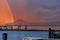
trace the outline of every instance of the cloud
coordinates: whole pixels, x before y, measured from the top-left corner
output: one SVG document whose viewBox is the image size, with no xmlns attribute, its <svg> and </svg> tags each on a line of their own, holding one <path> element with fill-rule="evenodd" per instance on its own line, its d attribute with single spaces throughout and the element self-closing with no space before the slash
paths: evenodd
<svg viewBox="0 0 60 40">
<path fill-rule="evenodd" d="M 51 1 L 47 0 L 40 0 L 43 2 L 40 4 L 37 3 L 38 1 L 36 3 L 32 5 L 29 6 L 32 6 L 32 10 L 34 11 L 35 10 L 35 12 L 38 8 L 40 9 L 40 13 L 37 12 L 36 14 L 38 14 L 34 17 L 39 19 L 36 20 L 43 20 L 50 22 L 55 22 L 60 21 L 59 17 L 60 15 L 59 13 L 60 9 L 60 4 L 59 0 L 49 0 Z M 37 7 L 35 4 L 37 4 L 38 4 Z M 38 5 L 41 5 L 39 7 L 38 6 Z M 35 14 L 36 13 L 32 14 L 35 15 Z M 29 8 L 30 8 L 31 7 L 29 7 Z M 30 10 L 29 9 L 29 11 L 30 11 Z M 38 9 L 38 11 L 39 11 L 39 10 Z M 41 19 L 41 18 L 42 18 L 43 19 Z M 35 9 L 34 9 L 34 8 L 35 8 Z"/>
<path fill-rule="evenodd" d="M 26 1 L 22 0 L 22 1 L 19 0 L 15 1 L 17 0 L 12 1 L 14 0 L 10 0 L 8 1 L 12 10 L 13 14 L 15 18 L 15 19 L 24 18 L 22 19 L 26 20 L 30 22 L 34 22 L 47 23 L 60 22 L 60 1 L 58 0 L 24 0 Z"/>
</svg>

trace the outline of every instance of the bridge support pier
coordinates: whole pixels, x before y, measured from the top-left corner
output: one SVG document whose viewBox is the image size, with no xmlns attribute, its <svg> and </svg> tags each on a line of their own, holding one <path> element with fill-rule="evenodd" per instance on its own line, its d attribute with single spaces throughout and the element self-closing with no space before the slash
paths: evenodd
<svg viewBox="0 0 60 40">
<path fill-rule="evenodd" d="M 27 26 L 25 24 L 25 30 L 27 30 Z"/>
</svg>

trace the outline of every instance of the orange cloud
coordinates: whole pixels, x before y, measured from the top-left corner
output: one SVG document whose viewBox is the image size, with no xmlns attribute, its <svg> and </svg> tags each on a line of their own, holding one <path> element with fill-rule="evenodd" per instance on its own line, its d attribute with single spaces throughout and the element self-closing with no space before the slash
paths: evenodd
<svg viewBox="0 0 60 40">
<path fill-rule="evenodd" d="M 0 24 L 4 24 L 14 22 L 13 18 L 12 13 L 7 2 L 7 0 L 0 0 Z"/>
</svg>

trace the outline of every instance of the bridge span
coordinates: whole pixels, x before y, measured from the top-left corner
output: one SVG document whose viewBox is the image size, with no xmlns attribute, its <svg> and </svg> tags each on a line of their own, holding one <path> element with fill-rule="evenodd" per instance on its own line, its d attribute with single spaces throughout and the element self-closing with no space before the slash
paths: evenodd
<svg viewBox="0 0 60 40">
<path fill-rule="evenodd" d="M 60 25 L 47 25 L 35 24 L 13 24 L 9 25 L 0 25 L 0 30 L 5 31 L 3 30 L 8 30 L 6 31 L 11 30 L 19 31 L 22 30 L 27 30 L 28 28 L 28 26 L 36 26 L 38 28 L 40 26 L 49 26 L 47 27 L 51 28 L 51 26 L 60 26 Z M 22 26 L 24 26 L 24 29 L 21 29 Z M 38 29 L 34 30 L 37 31 L 37 30 Z M 14 28 L 15 26 L 15 30 Z M 40 30 L 39 29 L 39 31 L 40 31 Z"/>
</svg>

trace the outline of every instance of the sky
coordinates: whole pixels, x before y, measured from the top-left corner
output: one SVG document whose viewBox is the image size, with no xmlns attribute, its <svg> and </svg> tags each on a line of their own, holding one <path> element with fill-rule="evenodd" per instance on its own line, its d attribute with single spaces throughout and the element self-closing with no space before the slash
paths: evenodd
<svg viewBox="0 0 60 40">
<path fill-rule="evenodd" d="M 12 13 L 6 0 L 0 0 L 0 25 L 3 25 L 7 23 L 13 22 L 13 18 Z"/>
<path fill-rule="evenodd" d="M 6 5 L 6 7 L 7 9 L 6 10 L 9 10 L 9 14 L 8 13 L 6 15 L 8 14 L 8 15 L 10 15 L 11 19 L 9 18 L 9 22 L 10 20 L 17 21 L 17 20 L 23 20 L 31 23 L 41 23 L 41 24 L 56 24 L 57 25 L 59 24 L 60 25 L 60 0 L 6 0 L 6 1 L 2 0 L 0 1 L 0 4 L 3 4 L 1 5 L 2 6 L 2 5 Z M 3 12 L 4 12 L 5 15 L 5 8 Z M 2 24 L 5 19 L 2 21 Z M 4 4 L 3 1 L 4 1 Z M 7 18 L 8 16 L 6 17 Z M 2 8 L 3 8 L 4 6 Z M 1 19 L 1 20 L 3 20 Z M 1 7 L 0 7 L 1 8 Z M 8 8 L 9 7 L 9 8 Z M 8 12 L 8 11 L 7 12 Z M 5 17 L 5 16 L 4 16 Z M 1 22 L 1 21 L 0 22 Z"/>
<path fill-rule="evenodd" d="M 37 22 L 42 23 L 54 23 L 59 24 L 60 22 L 60 0 L 8 0 L 8 2 L 12 11 L 13 15 L 15 19 L 16 20 L 20 19 L 30 22 L 34 22 L 39 23 Z"/>
</svg>

